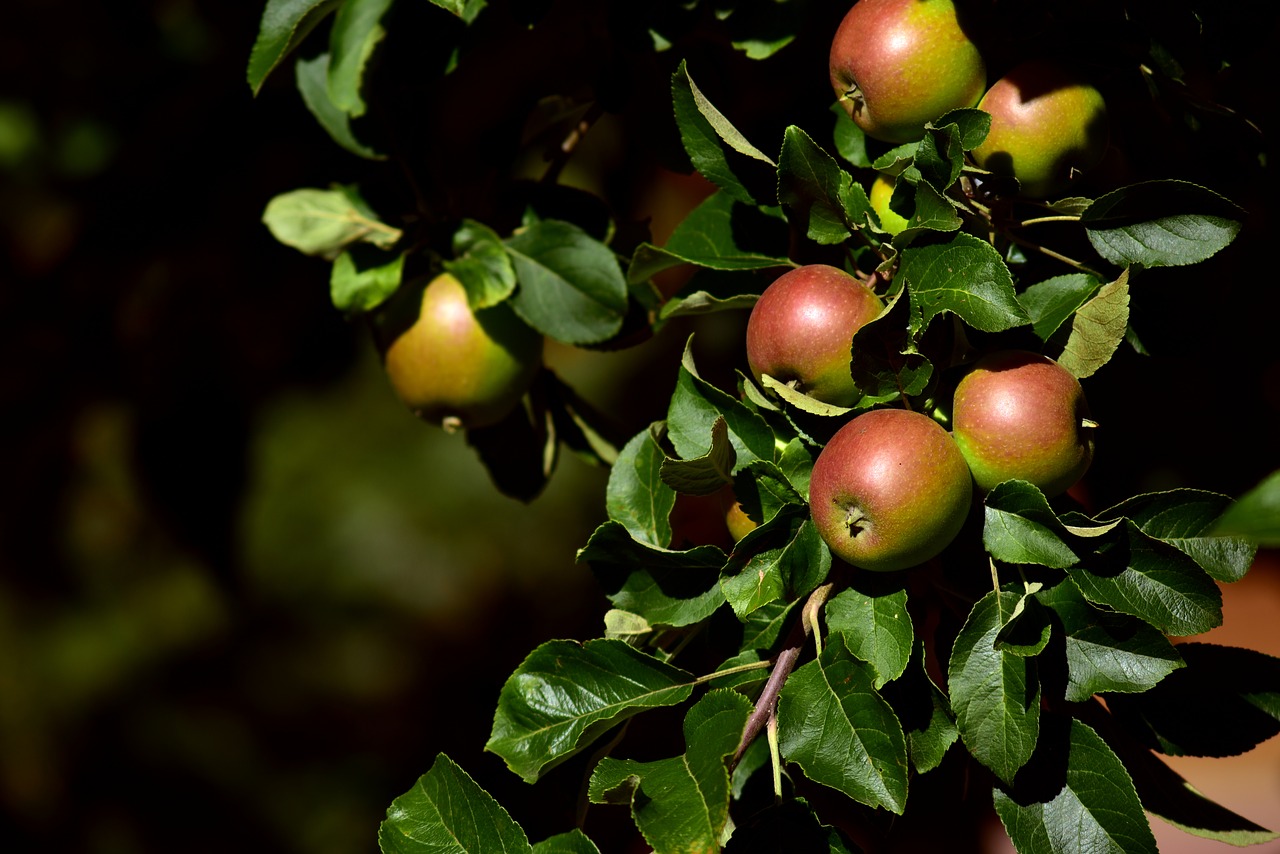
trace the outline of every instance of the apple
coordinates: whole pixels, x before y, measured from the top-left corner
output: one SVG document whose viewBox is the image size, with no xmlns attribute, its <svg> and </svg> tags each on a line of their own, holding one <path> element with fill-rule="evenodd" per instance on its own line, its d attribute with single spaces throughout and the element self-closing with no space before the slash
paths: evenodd
<svg viewBox="0 0 1280 854">
<path fill-rule="evenodd" d="M 922 138 L 925 124 L 951 110 L 977 105 L 986 87 L 986 69 L 982 55 L 960 25 L 953 0 L 859 0 L 848 11 L 834 35 L 829 56 L 830 82 L 840 102 L 853 121 L 870 137 L 897 145 Z"/>
<path fill-rule="evenodd" d="M 1105 102 L 1099 90 L 1062 66 L 1043 61 L 1029 61 L 1016 67 L 992 86 L 977 106 L 992 116 L 991 127 L 986 139 L 971 152 L 976 165 L 994 173 L 1018 179 L 1022 196 L 1041 199 L 1067 190 L 1078 176 L 1099 164 L 1108 148 L 1109 127 Z"/>
<path fill-rule="evenodd" d="M 942 426 L 926 415 L 903 409 L 881 409 L 858 415 L 837 431 L 819 454 L 811 472 L 809 496 L 813 523 L 835 556 L 856 567 L 877 572 L 910 568 L 937 555 L 955 538 L 965 521 L 972 502 L 973 480 L 958 445 Z"/>
<path fill-rule="evenodd" d="M 1094 423 L 1089 420 L 1087 402 L 1079 380 L 1054 360 L 1033 352 L 1008 349 L 985 356 L 960 380 L 953 397 L 952 432 L 979 488 L 985 492 L 1004 480 L 1016 478 L 1036 485 L 1048 497 L 1059 495 L 1076 483 L 1090 465 L 1094 451 Z"/>
<path fill-rule="evenodd" d="M 890 208 L 890 202 L 896 183 L 896 179 L 882 173 L 877 176 L 871 187 L 869 194 L 869 200 L 872 208 L 878 216 L 882 228 L 888 233 L 895 236 L 909 226 L 908 220 Z"/>
<path fill-rule="evenodd" d="M 757 520 L 749 516 L 733 492 L 732 487 L 726 487 L 721 494 L 722 505 L 726 526 L 734 543 L 740 542 L 746 535 L 757 528 L 759 524 Z"/>
<path fill-rule="evenodd" d="M 881 299 L 857 278 L 838 268 L 820 264 L 810 264 L 788 271 L 767 287 L 752 309 L 746 329 L 746 352 L 751 371 L 759 382 L 764 373 L 818 400 L 838 406 L 852 406 L 861 396 L 852 379 L 850 368 L 852 341 L 855 331 L 879 314 L 883 307 Z"/>
<path fill-rule="evenodd" d="M 472 312 L 463 285 L 452 275 L 444 272 L 430 281 L 422 291 L 412 322 L 390 342 L 384 353 L 384 368 L 396 393 L 410 409 L 426 421 L 439 424 L 448 432 L 494 425 L 515 408 L 542 365 L 543 337 L 524 323 L 504 304 Z"/>
</svg>

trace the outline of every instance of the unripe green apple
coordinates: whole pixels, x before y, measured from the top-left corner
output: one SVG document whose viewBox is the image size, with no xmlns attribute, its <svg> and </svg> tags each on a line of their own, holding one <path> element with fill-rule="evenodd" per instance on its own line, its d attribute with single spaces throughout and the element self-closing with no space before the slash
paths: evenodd
<svg viewBox="0 0 1280 854">
<path fill-rule="evenodd" d="M 954 396 L 952 415 L 953 435 L 970 468 L 978 487 L 986 492 L 1004 480 L 1015 478 L 1033 483 L 1049 498 L 1063 493 L 1083 475 L 1091 463 L 1094 450 L 1094 423 L 1089 420 L 1086 398 L 1078 379 L 1055 361 L 1033 352 L 1011 350 L 997 352 L 980 359 L 958 384 Z"/>
<path fill-rule="evenodd" d="M 896 183 L 895 179 L 882 173 L 877 176 L 870 189 L 869 198 L 872 209 L 877 213 L 882 228 L 891 235 L 897 235 L 909 226 L 909 221 L 890 208 L 890 202 Z"/>
<path fill-rule="evenodd" d="M 1045 61 L 1031 61 L 1018 66 L 995 83 L 977 106 L 992 115 L 991 129 L 986 138 L 971 154 L 978 166 L 996 174 L 1015 177 L 1019 181 L 1021 194 L 1029 198 L 1043 198 L 1064 192 L 1079 175 L 1098 165 L 1106 151 L 1109 134 L 1106 106 L 1101 93 L 1078 76 L 1061 67 Z"/>
<path fill-rule="evenodd" d="M 816 458 L 811 474 L 809 495 L 813 522 L 834 555 L 856 567 L 877 571 L 899 570 L 917 565 L 939 554 L 961 530 L 971 505 L 974 483 L 960 450 L 946 430 L 926 415 L 906 410 L 884 409 L 860 414 L 835 433 Z"/>
<path fill-rule="evenodd" d="M 431 280 L 422 291 L 416 319 L 389 344 L 384 353 L 384 366 L 393 388 L 406 405 L 424 420 L 439 424 L 449 432 L 495 425 L 517 405 L 541 366 L 543 337 L 520 320 L 505 304 L 472 312 L 463 285 L 448 272 Z"/>
<path fill-rule="evenodd" d="M 751 370 L 758 381 L 765 374 L 823 402 L 841 406 L 851 406 L 861 397 L 850 373 L 852 341 L 855 331 L 879 314 L 883 307 L 881 299 L 860 281 L 845 271 L 828 265 L 815 264 L 798 267 L 785 273 L 768 286 L 752 309 L 746 331 L 746 352 Z"/>
<path fill-rule="evenodd" d="M 849 116 L 868 136 L 890 143 L 905 143 L 922 138 L 925 124 L 954 109 L 975 106 L 986 87 L 986 70 L 982 55 L 959 24 L 953 0 L 858 0 L 847 13 L 834 35 L 829 56 L 830 83 Z"/>
<path fill-rule="evenodd" d="M 759 523 L 748 515 L 730 486 L 720 492 L 725 524 L 735 544 L 741 541 L 746 535 L 757 528 Z"/>
</svg>

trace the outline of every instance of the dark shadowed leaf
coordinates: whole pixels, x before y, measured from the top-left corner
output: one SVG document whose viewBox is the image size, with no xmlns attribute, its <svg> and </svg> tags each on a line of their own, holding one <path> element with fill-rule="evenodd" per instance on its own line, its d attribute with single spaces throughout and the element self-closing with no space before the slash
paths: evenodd
<svg viewBox="0 0 1280 854">
<path fill-rule="evenodd" d="M 645 243 L 636 249 L 627 271 L 627 280 L 633 284 L 645 281 L 663 270 L 686 263 L 715 270 L 751 270 L 794 266 L 788 258 L 788 230 L 784 219 L 738 200 L 724 190 L 718 190 L 691 211 L 674 230 L 664 246 L 658 247 Z"/>
<path fill-rule="evenodd" d="M 1101 854 L 1158 854 L 1155 840 L 1127 769 L 1094 730 L 1076 719 L 1047 718 L 1041 748 L 1011 789 L 997 788 L 994 794 L 995 808 L 1019 854 L 1074 854 L 1085 851 Z"/>
<path fill-rule="evenodd" d="M 1101 256 L 1120 267 L 1138 264 L 1147 267 L 1187 265 L 1203 261 L 1231 243 L 1242 226 L 1243 210 L 1211 190 L 1185 181 L 1160 180 L 1145 182 L 1118 189 L 1096 200 L 1080 217 L 1090 241 Z"/>
<path fill-rule="evenodd" d="M 697 623 L 714 613 L 725 601 L 719 585 L 719 572 L 726 560 L 725 553 L 715 546 L 701 546 L 685 551 L 673 551 L 637 542 L 620 522 L 610 521 L 601 525 L 578 553 L 578 560 L 589 565 L 613 606 L 641 616 L 653 625 L 682 626 Z"/>
<path fill-rule="evenodd" d="M 833 157 L 821 148 L 800 128 L 792 126 L 786 129 L 778 166 L 778 199 L 789 212 L 789 219 L 803 230 L 809 238 L 821 244 L 836 244 L 847 240 L 852 233 L 865 224 L 870 207 L 866 193 L 850 174 L 841 169 Z"/>
<path fill-rule="evenodd" d="M 1097 515 L 1100 521 L 1128 519 L 1145 534 L 1174 546 L 1194 559 L 1210 576 L 1219 581 L 1230 583 L 1243 578 L 1253 561 L 1257 548 L 1247 540 L 1239 537 L 1218 536 L 1214 528 L 1216 521 L 1232 504 L 1229 497 L 1207 491 L 1188 489 L 1177 489 L 1164 492 L 1139 495 L 1126 500 Z"/>
<path fill-rule="evenodd" d="M 672 93 L 675 116 L 684 147 L 697 171 L 737 200 L 753 204 L 757 201 L 746 185 L 743 173 L 753 169 L 763 175 L 762 169 L 774 166 L 773 161 L 748 141 L 696 86 L 683 61 L 672 77 Z"/>
<path fill-rule="evenodd" d="M 1064 698 L 1071 702 L 1083 702 L 1095 693 L 1106 692 L 1132 693 L 1146 691 L 1183 665 L 1180 655 L 1166 637 L 1149 624 L 1134 617 L 1097 608 L 1086 601 L 1072 583 L 1060 583 L 1035 595 L 1038 600 L 1054 612 L 1064 635 L 1068 676 Z"/>
<path fill-rule="evenodd" d="M 753 704 L 738 692 L 713 689 L 690 709 L 684 720 L 685 753 L 681 756 L 649 762 L 604 757 L 593 772 L 588 790 L 591 803 L 629 804 L 637 827 L 655 852 L 717 851 L 729 817 L 730 779 L 727 760 L 734 754 Z"/>
<path fill-rule="evenodd" d="M 414 787 L 393 801 L 379 829 L 378 842 L 382 854 L 528 854 L 530 846 L 526 835 L 505 810 L 464 771 L 444 754 L 439 754 L 428 772 L 420 777 Z"/>
<path fill-rule="evenodd" d="M 861 168 L 869 168 L 872 162 L 867 152 L 866 137 L 862 130 L 854 123 L 849 115 L 838 102 L 834 102 L 829 109 L 835 115 L 835 124 L 833 132 L 833 141 L 839 156 L 853 166 Z"/>
<path fill-rule="evenodd" d="M 784 758 L 798 764 L 810 779 L 835 789 L 860 803 L 901 814 L 907 797 L 907 747 L 902 728 L 892 709 L 874 688 L 875 673 L 870 666 L 857 660 L 848 649 L 841 634 L 831 634 L 820 658 L 795 669 L 780 692 L 778 710 L 779 747 Z"/>
<path fill-rule="evenodd" d="M 892 297 L 884 310 L 875 318 L 858 329 L 853 338 L 850 371 L 855 384 L 864 396 L 862 403 L 868 405 L 895 400 L 903 396 L 915 396 L 924 392 L 933 373 L 933 364 L 917 350 L 908 333 L 909 306 L 907 300 L 902 298 L 904 292 L 900 291 Z"/>
<path fill-rule="evenodd" d="M 1146 693 L 1108 697 L 1108 704 L 1116 718 L 1149 747 L 1169 755 L 1230 757 L 1251 749 L 1263 741 L 1280 734 L 1280 659 L 1254 650 L 1199 643 L 1186 643 L 1176 646 L 1187 666 L 1170 675 Z"/>
<path fill-rule="evenodd" d="M 1203 632 L 1222 624 L 1221 591 L 1205 571 L 1183 552 L 1142 532 L 1133 522 L 1127 521 L 1112 533 L 1098 539 L 1095 552 L 1082 558 L 1082 563 L 1068 570 L 1071 579 L 1089 601 L 1144 620 L 1168 635 L 1183 636 Z"/>
<path fill-rule="evenodd" d="M 685 460 L 665 458 L 660 466 L 660 475 L 663 482 L 679 493 L 694 495 L 712 495 L 733 482 L 732 473 L 735 467 L 736 455 L 733 446 L 729 441 L 727 423 L 722 416 L 713 421 L 711 431 L 711 444 L 709 450 L 701 456 Z"/>
<path fill-rule="evenodd" d="M 736 457 L 735 472 L 755 459 L 773 459 L 774 435 L 767 422 L 738 399 L 705 381 L 698 375 L 692 356 L 692 337 L 686 345 L 675 389 L 670 401 L 667 418 L 668 434 L 674 448 L 681 458 L 689 459 L 704 455 L 711 446 L 712 427 L 718 417 L 726 421 Z"/>
<path fill-rule="evenodd" d="M 528 782 L 535 782 L 543 773 L 592 743 L 617 723 L 648 708 L 675 705 L 689 698 L 693 676 L 643 653 L 618 639 L 594 639 L 583 644 L 565 640 L 550 641 L 536 648 L 507 680 L 500 694 L 493 727 L 486 749 L 502 757 L 510 769 Z"/>
<path fill-rule="evenodd" d="M 925 666 L 923 640 L 918 640 L 907 668 L 901 677 L 885 686 L 881 692 L 898 716 L 906 736 L 911 762 L 917 773 L 925 773 L 939 766 L 950 747 L 957 741 L 959 734 L 947 697 L 934 683 Z"/>
<path fill-rule="evenodd" d="M 823 824 L 808 803 L 803 798 L 787 798 L 764 809 L 748 818 L 745 824 L 738 824 L 723 851 L 727 854 L 778 854 L 783 851 L 789 854 L 861 854 L 862 850 L 837 829 Z"/>
<path fill-rule="evenodd" d="M 508 302 L 525 321 L 546 335 L 567 344 L 589 344 L 604 341 L 618 332 L 629 307 L 626 283 L 617 259 L 609 248 L 572 223 L 549 219 L 538 221 L 518 232 L 505 242 L 520 286 Z"/>
</svg>

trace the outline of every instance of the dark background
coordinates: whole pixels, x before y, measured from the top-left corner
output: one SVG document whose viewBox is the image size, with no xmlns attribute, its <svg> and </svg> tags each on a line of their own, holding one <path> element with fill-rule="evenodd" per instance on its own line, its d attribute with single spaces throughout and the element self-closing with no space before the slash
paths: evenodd
<svg viewBox="0 0 1280 854">
<path fill-rule="evenodd" d="M 254 100 L 243 78 L 260 4 L 165 0 L 109 4 L 8 0 L 0 33 L 0 326 L 0 843 L 8 852 L 372 851 L 381 814 L 444 749 L 514 812 L 535 839 L 572 826 L 580 769 L 566 768 L 530 789 L 483 750 L 499 685 L 532 647 L 550 637 L 597 637 L 606 603 L 573 554 L 603 517 L 604 472 L 566 454 L 544 495 L 528 506 L 497 494 L 465 441 L 416 422 L 390 394 L 365 330 L 329 305 L 326 264 L 276 244 L 259 220 L 268 198 L 293 188 L 361 181 L 383 209 L 423 223 L 423 201 L 440 216 L 509 217 L 509 199 L 489 192 L 534 99 L 549 94 L 606 93 L 607 111 L 562 177 L 609 199 L 624 234 L 665 230 L 706 188 L 686 179 L 668 104 L 670 70 L 681 55 L 711 99 L 766 151 L 791 122 L 829 139 L 824 40 L 845 7 L 812 2 L 807 30 L 769 65 L 744 61 L 707 27 L 663 55 L 591 37 L 619 23 L 591 3 L 545 3 L 488 9 L 492 56 L 389 121 L 416 188 L 391 164 L 364 163 L 333 144 L 301 105 L 286 66 Z M 1087 389 L 1102 432 L 1085 493 L 1100 507 L 1140 491 L 1192 485 L 1237 496 L 1280 465 L 1275 426 L 1280 407 L 1270 171 L 1276 14 L 1267 4 L 1219 4 L 1219 18 L 1186 39 L 1205 64 L 1229 47 L 1230 74 L 1189 73 L 1195 97 L 1239 113 L 1152 111 L 1131 79 L 1109 73 L 1124 58 L 1093 59 L 1114 91 L 1115 139 L 1127 155 L 1115 174 L 1189 178 L 1212 186 L 1247 208 L 1245 234 L 1208 265 L 1155 272 L 1134 284 L 1135 324 L 1152 357 L 1123 349 Z M 672 326 L 657 339 L 623 352 L 551 351 L 553 367 L 632 433 L 663 413 L 685 336 L 698 332 L 699 360 L 716 377 L 740 367 L 738 317 Z M 390 30 L 382 79 L 434 78 L 452 25 L 438 8 L 405 2 Z M 985 13 L 1025 13 L 1026 3 L 991 3 Z M 1102 29 L 1116 25 L 1102 4 L 1096 4 Z"/>
</svg>

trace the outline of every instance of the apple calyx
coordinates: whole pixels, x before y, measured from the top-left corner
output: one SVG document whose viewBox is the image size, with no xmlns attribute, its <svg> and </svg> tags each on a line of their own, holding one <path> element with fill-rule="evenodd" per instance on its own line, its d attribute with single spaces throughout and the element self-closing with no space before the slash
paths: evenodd
<svg viewBox="0 0 1280 854">
<path fill-rule="evenodd" d="M 856 539 L 862 533 L 869 530 L 871 526 L 867 522 L 867 516 L 861 507 L 856 504 L 851 504 L 846 507 L 845 525 L 848 529 L 849 535 L 851 539 Z"/>
</svg>

